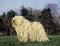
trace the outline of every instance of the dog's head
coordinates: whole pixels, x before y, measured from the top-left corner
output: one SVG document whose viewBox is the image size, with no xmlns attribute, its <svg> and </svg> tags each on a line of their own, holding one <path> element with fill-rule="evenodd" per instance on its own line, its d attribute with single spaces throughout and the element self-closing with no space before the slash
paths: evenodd
<svg viewBox="0 0 60 46">
<path fill-rule="evenodd" d="M 12 20 L 12 26 L 14 27 L 19 26 L 23 23 L 24 17 L 22 16 L 15 16 Z"/>
</svg>

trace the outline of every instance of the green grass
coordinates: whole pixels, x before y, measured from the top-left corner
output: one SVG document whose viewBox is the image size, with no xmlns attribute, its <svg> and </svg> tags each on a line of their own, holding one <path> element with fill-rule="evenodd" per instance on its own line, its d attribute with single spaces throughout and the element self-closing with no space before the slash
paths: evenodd
<svg viewBox="0 0 60 46">
<path fill-rule="evenodd" d="M 60 35 L 50 35 L 48 36 L 50 40 L 51 41 L 45 42 L 39 42 L 41 43 L 37 42 L 31 43 L 33 42 L 23 43 L 19 42 L 16 36 L 0 36 L 0 46 L 60 46 Z"/>
</svg>

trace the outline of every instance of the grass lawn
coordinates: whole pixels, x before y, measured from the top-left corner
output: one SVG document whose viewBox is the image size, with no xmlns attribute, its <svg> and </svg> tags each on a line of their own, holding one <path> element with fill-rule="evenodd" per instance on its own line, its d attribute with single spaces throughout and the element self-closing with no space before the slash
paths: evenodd
<svg viewBox="0 0 60 46">
<path fill-rule="evenodd" d="M 0 36 L 0 46 L 60 46 L 60 35 L 50 35 L 48 36 L 50 40 L 49 42 L 40 42 L 42 43 L 37 42 L 31 43 L 33 42 L 24 43 L 20 43 L 17 38 L 16 36 Z"/>
</svg>

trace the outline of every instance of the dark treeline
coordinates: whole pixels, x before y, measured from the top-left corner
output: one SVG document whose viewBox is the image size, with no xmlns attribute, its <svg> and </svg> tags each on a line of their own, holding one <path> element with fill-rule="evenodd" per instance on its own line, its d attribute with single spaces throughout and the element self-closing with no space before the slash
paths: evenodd
<svg viewBox="0 0 60 46">
<path fill-rule="evenodd" d="M 25 17 L 27 19 L 32 22 L 35 21 L 41 22 L 45 29 L 46 33 L 51 35 L 54 34 L 59 34 L 60 30 L 60 28 L 59 30 L 60 26 L 59 28 L 56 22 L 55 24 L 53 17 L 52 16 L 51 9 L 50 8 L 44 9 L 39 13 L 41 14 L 38 14 L 38 12 L 34 14 L 33 15 L 33 10 L 31 8 L 30 10 L 24 7 L 22 7 L 20 11 L 21 11 L 21 15 Z M 0 35 L 8 35 L 8 36 L 12 35 L 16 35 L 16 33 L 13 27 L 12 26 L 11 21 L 14 16 L 18 14 L 14 11 L 12 10 L 10 10 L 10 11 L 6 13 L 4 12 L 0 17 Z"/>
<path fill-rule="evenodd" d="M 4 13 L 0 16 L 0 35 L 6 35 L 10 36 L 11 35 L 15 35 L 16 33 L 13 27 L 12 28 L 12 24 L 11 21 L 13 17 L 14 17 L 16 13 L 12 10 L 11 10 L 8 12 L 6 13 L 8 14 Z"/>
</svg>

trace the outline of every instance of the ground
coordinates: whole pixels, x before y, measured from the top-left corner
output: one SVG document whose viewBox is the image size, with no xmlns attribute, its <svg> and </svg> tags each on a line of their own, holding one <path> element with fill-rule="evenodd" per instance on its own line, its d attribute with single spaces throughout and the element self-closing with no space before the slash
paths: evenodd
<svg viewBox="0 0 60 46">
<path fill-rule="evenodd" d="M 24 43 L 20 43 L 18 40 L 16 36 L 0 36 L 0 46 L 60 46 L 60 35 L 50 35 L 48 36 L 50 40 L 51 41 L 46 42 L 42 42 L 40 43 L 36 42 L 32 43 L 33 42 Z"/>
</svg>

